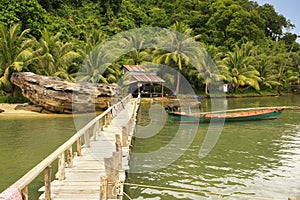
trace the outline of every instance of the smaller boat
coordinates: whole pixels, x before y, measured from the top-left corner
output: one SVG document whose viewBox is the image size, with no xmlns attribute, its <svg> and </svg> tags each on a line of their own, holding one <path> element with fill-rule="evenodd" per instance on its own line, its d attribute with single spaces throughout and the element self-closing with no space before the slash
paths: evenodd
<svg viewBox="0 0 300 200">
<path fill-rule="evenodd" d="M 182 112 L 171 110 L 166 109 L 166 110 L 170 116 L 172 121 L 176 123 L 209 123 L 211 120 L 218 121 L 232 122 L 237 121 L 245 121 L 258 120 L 273 119 L 277 118 L 282 112 L 285 109 L 282 107 L 261 107 L 259 108 L 246 108 L 229 110 L 209 112 L 199 113 L 190 113 Z"/>
</svg>

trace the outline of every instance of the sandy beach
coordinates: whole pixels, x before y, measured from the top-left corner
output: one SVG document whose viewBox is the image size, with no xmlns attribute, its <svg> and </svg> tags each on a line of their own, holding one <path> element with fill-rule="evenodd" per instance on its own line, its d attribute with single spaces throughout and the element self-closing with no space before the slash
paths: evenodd
<svg viewBox="0 0 300 200">
<path fill-rule="evenodd" d="M 5 111 L 1 113 L 0 114 L 0 115 L 11 114 L 26 114 L 37 115 L 41 115 L 41 113 L 34 112 L 30 111 L 20 110 L 15 110 L 15 107 L 18 105 L 23 105 L 21 104 L 12 104 L 4 103 L 0 103 L 0 109 Z"/>
</svg>

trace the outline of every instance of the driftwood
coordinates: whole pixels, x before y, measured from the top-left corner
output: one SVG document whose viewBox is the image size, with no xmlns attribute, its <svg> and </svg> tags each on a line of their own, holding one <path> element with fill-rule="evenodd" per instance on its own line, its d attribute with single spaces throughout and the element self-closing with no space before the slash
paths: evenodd
<svg viewBox="0 0 300 200">
<path fill-rule="evenodd" d="M 23 96 L 27 98 L 34 104 L 40 106 L 49 111 L 57 113 L 80 113 L 98 111 L 107 108 L 107 106 L 112 104 L 118 101 L 119 97 L 119 87 L 115 84 L 96 84 L 84 82 L 73 82 L 69 81 L 56 77 L 43 76 L 39 75 L 29 72 L 20 72 L 18 73 L 13 73 L 11 78 L 11 82 L 19 87 L 22 91 Z"/>
</svg>

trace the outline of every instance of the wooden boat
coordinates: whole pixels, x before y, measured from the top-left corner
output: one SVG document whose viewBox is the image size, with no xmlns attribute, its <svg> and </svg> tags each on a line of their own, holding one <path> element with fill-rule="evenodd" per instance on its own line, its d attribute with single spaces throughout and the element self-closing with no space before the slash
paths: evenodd
<svg viewBox="0 0 300 200">
<path fill-rule="evenodd" d="M 172 121 L 176 123 L 208 123 L 212 120 L 217 121 L 221 121 L 225 120 L 225 122 L 244 121 L 257 120 L 274 119 L 278 117 L 282 112 L 285 109 L 282 107 L 262 107 L 258 108 L 249 108 L 239 109 L 220 111 L 200 113 L 193 113 L 179 112 L 170 110 L 166 110 L 170 116 Z"/>
</svg>

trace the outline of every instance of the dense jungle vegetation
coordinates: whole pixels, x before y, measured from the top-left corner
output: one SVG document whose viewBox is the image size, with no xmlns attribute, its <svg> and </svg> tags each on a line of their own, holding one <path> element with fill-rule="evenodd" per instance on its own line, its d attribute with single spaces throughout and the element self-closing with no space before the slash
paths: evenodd
<svg viewBox="0 0 300 200">
<path fill-rule="evenodd" d="M 231 93 L 255 93 L 259 94 L 283 92 L 289 92 L 291 84 L 299 84 L 300 62 L 300 45 L 296 42 L 297 36 L 289 31 L 295 27 L 292 22 L 276 12 L 273 6 L 268 4 L 260 5 L 254 1 L 244 0 L 85 0 L 0 0 L 0 88 L 3 95 L 13 94 L 17 97 L 17 89 L 11 84 L 10 79 L 11 74 L 16 71 L 30 71 L 38 74 L 50 76 L 57 76 L 65 79 L 74 80 L 81 64 L 90 52 L 100 43 L 110 37 L 123 31 L 143 27 L 159 27 L 177 31 L 192 37 L 196 42 L 202 45 L 215 62 L 220 73 L 216 73 L 204 64 L 198 71 L 191 68 L 187 55 L 191 49 L 184 49 L 184 45 L 179 45 L 171 52 L 159 51 L 149 48 L 144 49 L 134 48 L 128 53 L 105 65 L 108 66 L 105 72 L 100 73 L 98 68 L 86 69 L 89 73 L 80 79 L 85 81 L 109 83 L 116 82 L 122 75 L 120 66 L 124 64 L 141 64 L 149 62 L 166 64 L 181 72 L 192 85 L 196 92 L 209 95 L 208 86 L 216 80 L 222 80 L 231 86 Z M 140 42 L 128 37 L 123 45 Z M 178 40 L 175 35 L 171 35 L 174 41 Z M 177 82 L 170 78 L 170 82 Z"/>
</svg>

